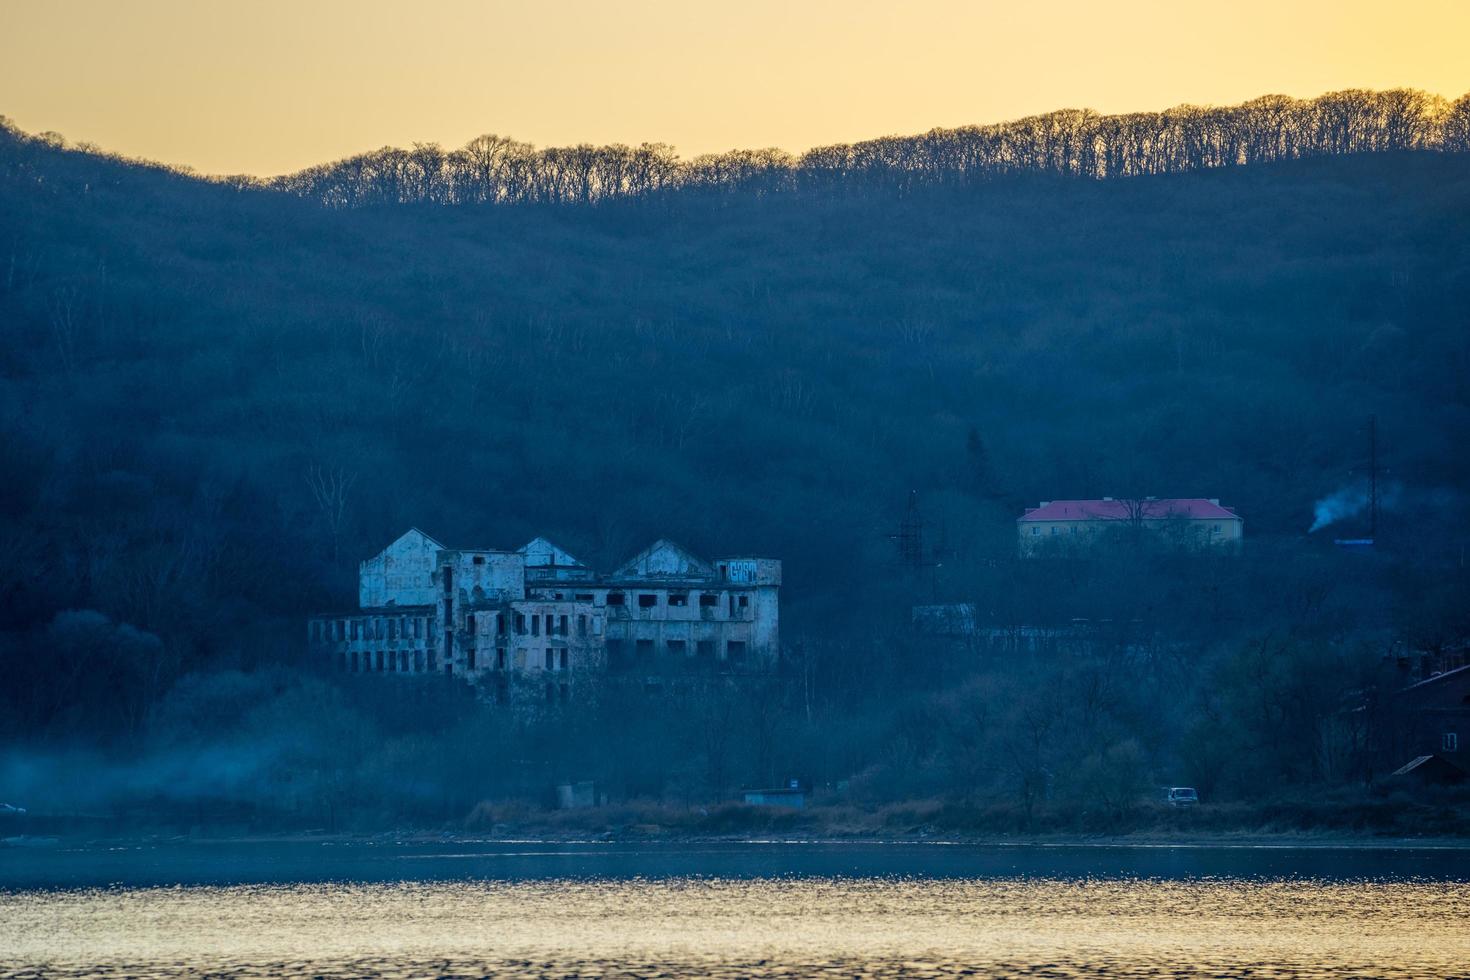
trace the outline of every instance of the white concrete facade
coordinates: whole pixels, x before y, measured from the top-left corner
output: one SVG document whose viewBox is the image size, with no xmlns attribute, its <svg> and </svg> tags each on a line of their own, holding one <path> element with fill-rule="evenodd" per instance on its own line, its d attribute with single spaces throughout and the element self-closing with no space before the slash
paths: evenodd
<svg viewBox="0 0 1470 980">
<path fill-rule="evenodd" d="M 416 528 L 412 528 L 386 547 L 381 553 L 360 563 L 359 607 L 365 609 L 394 605 L 405 606 L 431 605 L 434 601 L 434 588 L 432 580 L 438 553 L 444 548 L 441 544 Z"/>
<path fill-rule="evenodd" d="M 653 675 L 689 671 L 749 672 L 770 669 L 779 657 L 780 560 L 738 557 L 707 561 L 662 538 L 608 575 L 600 575 L 549 540 L 539 537 L 516 551 L 447 548 L 414 528 L 360 566 L 359 612 L 311 618 L 308 628 L 309 646 L 329 667 L 350 672 L 459 675 L 500 700 L 509 700 L 517 687 L 552 700 L 567 700 L 577 687 L 609 673 Z"/>
</svg>

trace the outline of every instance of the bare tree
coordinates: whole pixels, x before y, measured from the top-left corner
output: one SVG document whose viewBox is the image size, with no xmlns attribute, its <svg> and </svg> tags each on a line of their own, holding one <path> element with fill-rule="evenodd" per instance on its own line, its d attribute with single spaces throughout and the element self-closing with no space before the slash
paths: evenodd
<svg viewBox="0 0 1470 980">
<path fill-rule="evenodd" d="M 332 559 L 335 564 L 340 558 L 340 541 L 352 489 L 358 476 L 341 468 L 313 465 L 305 472 L 305 480 L 332 541 Z"/>
</svg>

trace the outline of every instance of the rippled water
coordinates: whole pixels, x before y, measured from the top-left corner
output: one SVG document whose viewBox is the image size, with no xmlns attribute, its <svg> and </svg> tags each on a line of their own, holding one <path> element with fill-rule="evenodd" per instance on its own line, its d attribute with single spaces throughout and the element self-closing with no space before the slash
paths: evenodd
<svg viewBox="0 0 1470 980">
<path fill-rule="evenodd" d="M 515 882 L 250 885 L 0 892 L 0 977 L 171 976 L 187 973 L 226 977 L 632 976 L 991 976 L 1446 977 L 1470 974 L 1470 884 L 1450 882 L 871 879 L 809 878 L 737 880 L 679 878 L 660 880 L 544 880 Z"/>
</svg>

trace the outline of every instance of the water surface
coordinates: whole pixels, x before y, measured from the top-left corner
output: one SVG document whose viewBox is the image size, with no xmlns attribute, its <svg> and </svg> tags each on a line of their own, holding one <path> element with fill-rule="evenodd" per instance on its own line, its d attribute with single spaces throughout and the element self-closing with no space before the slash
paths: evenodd
<svg viewBox="0 0 1470 980">
<path fill-rule="evenodd" d="M 845 976 L 1446 977 L 1470 975 L 1470 879 L 1465 852 L 1179 848 L 1011 848 L 917 845 L 445 845 L 257 845 L 253 866 L 248 845 L 63 850 L 11 860 L 15 852 L 0 852 L 0 977 L 175 976 L 187 973 L 226 977 L 614 976 Z M 36 880 L 49 864 L 57 881 Z"/>
</svg>

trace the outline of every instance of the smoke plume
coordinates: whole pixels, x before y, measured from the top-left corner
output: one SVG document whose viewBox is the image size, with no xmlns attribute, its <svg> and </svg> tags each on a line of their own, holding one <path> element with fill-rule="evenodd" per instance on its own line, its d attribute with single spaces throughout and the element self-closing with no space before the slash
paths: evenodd
<svg viewBox="0 0 1470 980">
<path fill-rule="evenodd" d="M 1314 504 L 1314 520 L 1307 533 L 1312 533 L 1343 520 L 1359 516 L 1367 512 L 1371 502 L 1370 485 L 1364 481 L 1343 487 L 1320 499 Z M 1402 495 L 1402 486 L 1395 484 L 1380 485 L 1378 499 L 1380 511 L 1390 510 L 1396 507 Z"/>
</svg>

